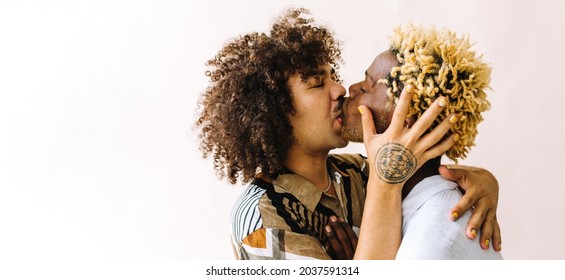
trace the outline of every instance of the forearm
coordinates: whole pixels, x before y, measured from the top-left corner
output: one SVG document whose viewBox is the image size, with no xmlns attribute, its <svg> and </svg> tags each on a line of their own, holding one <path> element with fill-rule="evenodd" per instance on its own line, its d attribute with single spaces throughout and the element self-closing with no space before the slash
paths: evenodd
<svg viewBox="0 0 565 280">
<path fill-rule="evenodd" d="M 367 187 L 367 193 L 362 221 L 360 229 L 358 244 L 355 252 L 354 259 L 394 259 L 400 245 L 401 237 L 402 216 L 401 205 L 401 186 L 385 184 L 381 181 L 374 178 L 375 175 L 370 175 Z"/>
<path fill-rule="evenodd" d="M 428 160 L 443 154 L 455 141 L 453 136 L 444 138 L 452 124 L 447 117 L 429 133 L 425 133 L 445 106 L 445 98 L 437 98 L 433 103 L 411 128 L 404 127 L 410 106 L 413 86 L 405 87 L 399 97 L 389 126 L 384 133 L 378 134 L 375 128 L 375 123 L 371 112 L 367 106 L 361 104 L 358 109 L 362 116 L 363 138 L 370 167 L 369 183 L 367 187 L 367 194 L 361 226 L 360 235 L 354 259 L 394 259 L 400 244 L 402 219 L 401 198 L 402 185 Z"/>
</svg>

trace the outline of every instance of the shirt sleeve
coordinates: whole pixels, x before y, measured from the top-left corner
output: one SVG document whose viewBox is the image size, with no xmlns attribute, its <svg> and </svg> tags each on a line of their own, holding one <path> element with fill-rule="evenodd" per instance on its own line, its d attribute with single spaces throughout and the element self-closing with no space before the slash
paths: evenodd
<svg viewBox="0 0 565 280">
<path fill-rule="evenodd" d="M 403 229 L 403 238 L 396 259 L 441 259 L 445 260 L 456 259 L 502 259 L 500 253 L 496 252 L 491 248 L 484 250 L 479 246 L 479 238 L 472 240 L 468 239 L 465 234 L 466 227 L 471 215 L 469 210 L 455 222 L 449 219 L 449 212 L 462 195 L 456 189 L 439 192 L 427 200 L 418 211 L 417 211 L 404 222 Z"/>
<path fill-rule="evenodd" d="M 324 248 L 318 240 L 311 236 L 283 230 L 271 228 L 260 228 L 245 237 L 239 245 L 235 245 L 239 259 L 246 260 L 272 260 L 311 259 L 331 259 Z"/>
</svg>

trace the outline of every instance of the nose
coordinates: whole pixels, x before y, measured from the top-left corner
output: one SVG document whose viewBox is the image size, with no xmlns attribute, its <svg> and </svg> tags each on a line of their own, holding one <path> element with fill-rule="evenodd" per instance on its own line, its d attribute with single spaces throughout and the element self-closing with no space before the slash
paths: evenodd
<svg viewBox="0 0 565 280">
<path fill-rule="evenodd" d="M 336 82 L 332 88 L 330 92 L 332 100 L 337 100 L 345 96 L 346 92 L 345 87 L 342 85 Z"/>
<path fill-rule="evenodd" d="M 355 98 L 355 96 L 359 94 L 359 92 L 358 87 L 359 83 L 354 83 L 356 84 L 352 84 L 349 88 L 349 95 L 351 99 Z"/>
</svg>

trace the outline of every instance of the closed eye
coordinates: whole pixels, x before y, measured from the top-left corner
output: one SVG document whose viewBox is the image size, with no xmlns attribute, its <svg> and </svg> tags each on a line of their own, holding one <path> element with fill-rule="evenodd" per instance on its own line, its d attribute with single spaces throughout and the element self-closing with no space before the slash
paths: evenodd
<svg viewBox="0 0 565 280">
<path fill-rule="evenodd" d="M 364 81 L 362 84 L 361 82 L 360 89 L 362 93 L 366 93 L 369 91 L 367 90 L 366 90 L 364 86 Z"/>
<path fill-rule="evenodd" d="M 322 77 L 318 76 L 315 76 L 310 78 L 310 87 L 312 88 L 316 88 L 323 87 L 324 85 Z"/>
</svg>

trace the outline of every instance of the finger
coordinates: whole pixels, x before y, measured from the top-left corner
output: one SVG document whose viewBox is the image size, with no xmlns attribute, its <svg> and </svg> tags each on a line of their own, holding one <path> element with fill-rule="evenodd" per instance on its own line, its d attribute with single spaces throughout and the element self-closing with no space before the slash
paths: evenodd
<svg viewBox="0 0 565 280">
<path fill-rule="evenodd" d="M 427 150 L 440 142 L 444 137 L 451 127 L 455 121 L 454 120 L 455 115 L 451 115 L 451 116 L 445 119 L 436 127 L 429 133 L 425 134 L 416 144 L 414 150 L 416 153 Z M 456 135 L 457 139 L 456 140 L 459 138 Z"/>
<path fill-rule="evenodd" d="M 455 135 L 451 135 L 451 136 L 444 140 L 439 144 L 435 146 L 424 152 L 422 156 L 422 161 L 418 163 L 423 165 L 427 160 L 428 160 L 442 155 L 454 145 L 456 141 L 456 137 Z"/>
<path fill-rule="evenodd" d="M 495 221 L 493 235 L 493 242 L 492 242 L 494 250 L 499 252 L 502 248 L 501 247 L 501 231 L 495 215 Z"/>
<path fill-rule="evenodd" d="M 351 244 L 345 230 L 342 225 L 335 216 L 331 216 L 330 219 L 330 224 L 334 232 L 334 234 L 338 241 L 341 245 L 342 250 L 345 257 L 346 258 L 353 255 Z"/>
<path fill-rule="evenodd" d="M 360 105 L 358 109 L 362 116 L 363 140 L 366 144 L 370 138 L 375 135 L 376 135 L 375 125 L 374 123 L 372 114 L 368 107 L 364 105 Z"/>
<path fill-rule="evenodd" d="M 344 259 L 343 249 L 341 245 L 335 236 L 331 226 L 327 224 L 324 228 L 324 234 L 326 235 L 327 241 L 330 247 L 330 252 L 331 254 L 334 259 Z"/>
<path fill-rule="evenodd" d="M 444 166 L 451 170 L 464 170 L 468 172 L 475 171 L 488 171 L 483 168 L 470 166 L 458 164 L 445 164 Z"/>
<path fill-rule="evenodd" d="M 478 199 L 478 196 L 474 193 L 476 191 L 464 192 L 462 190 L 463 196 L 458 202 L 451 210 L 452 220 L 457 220 L 457 218 L 473 206 Z M 439 171 L 445 179 L 451 180 L 456 182 L 461 189 L 460 185 L 465 185 L 465 177 L 464 173 L 459 170 L 454 170 L 448 169 L 444 166 L 440 166 Z"/>
<path fill-rule="evenodd" d="M 351 227 L 343 218 L 339 218 L 339 220 L 342 224 L 342 226 L 344 229 L 348 237 L 353 251 L 351 256 L 352 258 L 355 251 L 357 246 L 358 238 L 356 234 Z"/>
<path fill-rule="evenodd" d="M 481 229 L 480 244 L 483 249 L 489 249 L 489 248 L 492 244 L 493 239 L 492 238 L 493 228 L 494 230 L 495 218 L 493 213 L 492 212 L 494 211 L 488 211 L 486 215 L 485 219 L 482 225 Z"/>
<path fill-rule="evenodd" d="M 435 100 L 432 104 L 422 115 L 415 123 L 410 130 L 416 140 L 421 137 L 420 136 L 424 134 L 437 118 L 437 117 L 445 107 L 447 102 L 445 97 L 441 96 Z"/>
<path fill-rule="evenodd" d="M 458 202 L 451 210 L 451 217 L 454 221 L 472 207 L 478 201 L 473 197 L 476 197 L 473 192 L 466 192 Z M 472 217 L 477 215 L 475 214 L 478 210 L 474 211 L 473 210 Z M 478 224 L 480 225 L 481 224 L 483 219 L 482 218 Z M 484 211 L 484 207 L 483 209 L 478 209 Z M 476 230 L 479 227 L 475 227 Z M 479 217 L 474 217 L 477 218 Z"/>
<path fill-rule="evenodd" d="M 463 170 L 459 169 L 451 169 L 444 165 L 441 165 L 439 169 L 440 175 L 444 178 L 448 180 L 456 182 L 461 186 L 466 190 L 467 190 L 466 186 L 462 186 L 462 184 L 458 183 L 464 181 L 465 177 L 464 178 L 465 173 Z"/>
<path fill-rule="evenodd" d="M 472 210 L 471 218 L 469 219 L 466 232 L 469 239 L 474 239 L 477 237 L 477 233 L 483 223 L 485 219 L 486 212 L 484 211 L 484 207 L 477 205 L 473 211 Z"/>
<path fill-rule="evenodd" d="M 392 132 L 396 134 L 400 133 L 404 128 L 404 123 L 406 119 L 407 114 L 410 107 L 413 89 L 413 85 L 407 85 L 403 90 L 399 98 L 398 102 L 394 111 L 392 119 L 388 129 L 392 129 Z"/>
</svg>

